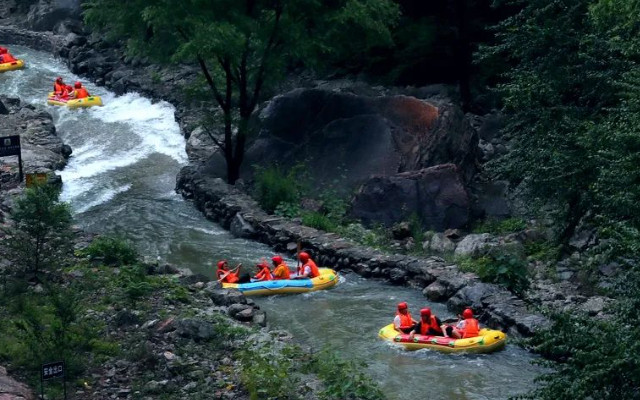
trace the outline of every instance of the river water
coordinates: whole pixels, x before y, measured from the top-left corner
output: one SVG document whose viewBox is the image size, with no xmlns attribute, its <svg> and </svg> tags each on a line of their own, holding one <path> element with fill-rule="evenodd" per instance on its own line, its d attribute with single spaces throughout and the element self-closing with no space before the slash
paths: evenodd
<svg viewBox="0 0 640 400">
<path fill-rule="evenodd" d="M 46 96 L 57 76 L 62 76 L 68 85 L 79 80 L 62 62 L 45 53 L 18 46 L 11 46 L 14 55 L 27 61 L 27 69 L 0 74 L 0 93 L 18 97 L 53 114 L 58 134 L 74 150 L 68 164 L 60 174 L 63 180 L 62 200 L 70 202 L 77 224 L 88 231 L 119 234 L 129 239 L 141 253 L 210 276 L 214 276 L 213 261 L 223 258 L 249 266 L 273 254 L 270 248 L 260 243 L 234 238 L 219 226 L 206 220 L 193 206 L 174 192 L 176 174 L 186 163 L 185 142 L 174 119 L 174 107 L 165 102 L 153 102 L 133 92 L 118 97 L 106 89 L 81 80 L 91 93 L 102 97 L 105 107 L 77 110 L 46 105 Z M 293 296 L 276 296 L 255 299 L 267 313 L 270 326 L 291 331 L 297 339 L 318 349 L 324 346 L 330 346 L 343 357 L 363 359 L 368 363 L 371 376 L 378 382 L 389 399 L 397 400 L 415 398 L 444 399 L 502 399 L 525 392 L 534 386 L 532 379 L 542 371 L 531 363 L 533 355 L 510 343 L 504 351 L 488 355 L 448 355 L 430 351 L 404 352 L 377 338 L 377 330 L 391 321 L 397 301 L 408 301 L 412 312 L 417 316 L 419 308 L 429 305 L 442 319 L 450 316 L 444 305 L 429 302 L 417 291 L 362 278 L 354 274 L 344 274 L 339 285 L 331 290 Z"/>
</svg>

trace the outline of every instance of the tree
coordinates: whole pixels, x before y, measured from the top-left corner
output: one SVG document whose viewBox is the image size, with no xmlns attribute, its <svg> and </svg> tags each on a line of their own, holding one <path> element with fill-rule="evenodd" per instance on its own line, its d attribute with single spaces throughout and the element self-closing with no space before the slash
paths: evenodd
<svg viewBox="0 0 640 400">
<path fill-rule="evenodd" d="M 227 181 L 232 184 L 238 179 L 249 132 L 249 119 L 266 92 L 284 77 L 288 66 L 301 62 L 307 65 L 361 55 L 372 46 L 391 43 L 390 28 L 398 18 L 398 7 L 390 0 L 159 0 L 136 0 L 124 2 L 117 0 L 90 0 L 85 5 L 85 19 L 89 25 L 104 30 L 112 37 L 118 39 L 128 38 L 127 44 L 129 51 L 148 54 L 164 60 L 169 56 L 173 62 L 195 62 L 199 66 L 212 99 L 222 112 L 224 134 L 222 140 L 212 137 L 224 155 L 227 166 Z"/>
<path fill-rule="evenodd" d="M 72 251 L 71 230 L 72 217 L 68 204 L 59 202 L 59 190 L 52 185 L 44 184 L 27 189 L 22 197 L 17 200 L 10 214 L 14 223 L 8 230 L 7 244 L 9 249 L 8 254 L 9 258 L 15 267 L 35 276 L 44 268 L 54 268 L 60 265 L 70 256 Z"/>
<path fill-rule="evenodd" d="M 631 176 L 637 176 L 638 168 L 630 162 L 636 159 L 629 136 L 624 140 L 613 126 L 625 118 L 636 118 L 619 112 L 625 107 L 625 91 L 636 56 L 621 50 L 619 34 L 614 34 L 612 26 L 597 22 L 604 19 L 611 20 L 615 13 L 604 14 L 596 5 L 617 3 L 609 0 L 536 0 L 525 2 L 517 0 L 507 2 L 521 10 L 497 26 L 497 44 L 482 51 L 480 60 L 498 56 L 505 58 L 512 66 L 497 89 L 502 96 L 506 118 L 505 137 L 510 140 L 511 151 L 492 165 L 494 172 L 527 190 L 530 198 L 539 200 L 535 204 L 553 205 L 559 222 L 558 238 L 566 244 L 580 222 L 586 219 L 618 220 L 622 216 L 609 205 L 624 198 L 630 182 L 625 178 L 631 170 L 636 170 Z M 619 20 L 615 30 L 628 26 Z M 632 37 L 632 32 L 627 32 L 627 37 Z"/>
</svg>

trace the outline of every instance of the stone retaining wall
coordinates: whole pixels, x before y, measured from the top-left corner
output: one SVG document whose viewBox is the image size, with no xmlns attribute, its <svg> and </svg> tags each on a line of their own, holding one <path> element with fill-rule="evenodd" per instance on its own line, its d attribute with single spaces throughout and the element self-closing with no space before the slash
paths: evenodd
<svg viewBox="0 0 640 400">
<path fill-rule="evenodd" d="M 337 270 L 350 269 L 363 276 L 384 279 L 396 284 L 410 286 L 420 290 L 432 301 L 446 301 L 449 309 L 456 312 L 470 305 L 479 315 L 481 321 L 491 327 L 501 329 L 512 335 L 530 336 L 538 329 L 548 325 L 549 321 L 544 317 L 528 310 L 524 302 L 505 289 L 493 284 L 482 283 L 475 274 L 461 272 L 457 267 L 438 257 L 421 258 L 399 255 L 389 255 L 373 249 L 357 245 L 334 234 L 320 231 L 281 217 L 266 214 L 252 198 L 220 179 L 201 175 L 195 167 L 188 166 L 182 169 L 177 179 L 177 191 L 185 197 L 193 200 L 195 205 L 209 219 L 217 222 L 237 236 L 259 241 L 274 247 L 276 251 L 294 254 L 299 241 L 303 248 L 309 250 L 320 265 L 331 266 Z"/>
</svg>

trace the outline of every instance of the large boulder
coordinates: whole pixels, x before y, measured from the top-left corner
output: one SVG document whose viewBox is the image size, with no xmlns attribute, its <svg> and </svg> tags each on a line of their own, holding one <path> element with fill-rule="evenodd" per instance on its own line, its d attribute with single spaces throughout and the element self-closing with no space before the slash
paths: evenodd
<svg viewBox="0 0 640 400">
<path fill-rule="evenodd" d="M 79 20 L 81 15 L 81 0 L 40 0 L 33 5 L 29 11 L 27 18 L 27 28 L 36 31 L 52 31 L 58 26 L 68 19 Z"/>
<path fill-rule="evenodd" d="M 0 399 L 5 400 L 34 400 L 36 398 L 32 392 L 26 385 L 16 381 L 8 376 L 5 368 L 0 366 Z"/>
<path fill-rule="evenodd" d="M 251 180 L 254 165 L 271 165 L 277 163 L 286 169 L 300 162 L 305 162 L 312 181 L 320 186 L 343 176 L 342 186 L 347 193 L 374 175 L 388 175 L 420 169 L 446 163 L 455 163 L 466 178 L 474 170 L 478 136 L 460 109 L 451 102 L 440 99 L 427 99 L 399 94 L 385 94 L 373 95 L 371 90 L 361 94 L 314 89 L 297 89 L 272 99 L 260 114 L 261 128 L 256 140 L 247 148 L 241 174 L 242 179 Z M 207 163 L 207 172 L 217 176 L 226 177 L 226 168 L 224 160 L 218 151 Z"/>
<path fill-rule="evenodd" d="M 440 230 L 462 227 L 468 223 L 470 202 L 458 169 L 454 164 L 446 164 L 428 168 L 394 175 L 376 177 L 370 180 L 361 187 L 352 201 L 350 213 L 352 217 L 361 219 L 365 224 L 381 223 L 389 227 L 399 221 L 408 220 L 415 212 L 427 229 Z"/>
</svg>

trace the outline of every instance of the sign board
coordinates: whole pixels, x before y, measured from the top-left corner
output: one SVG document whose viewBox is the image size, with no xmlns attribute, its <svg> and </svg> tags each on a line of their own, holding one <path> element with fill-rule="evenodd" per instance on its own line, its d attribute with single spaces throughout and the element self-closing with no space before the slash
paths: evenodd
<svg viewBox="0 0 640 400">
<path fill-rule="evenodd" d="M 48 174 L 46 173 L 33 173 L 29 174 L 26 174 L 26 187 L 29 188 L 37 184 L 43 184 L 47 183 L 48 179 Z"/>
<path fill-rule="evenodd" d="M 41 380 L 47 380 L 55 378 L 64 377 L 64 362 L 62 361 L 51 363 L 43 364 L 41 368 Z"/>
<path fill-rule="evenodd" d="M 15 136 L 0 137 L 0 157 L 8 156 L 21 155 L 20 142 L 20 135 L 13 135 Z"/>
</svg>

